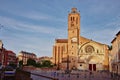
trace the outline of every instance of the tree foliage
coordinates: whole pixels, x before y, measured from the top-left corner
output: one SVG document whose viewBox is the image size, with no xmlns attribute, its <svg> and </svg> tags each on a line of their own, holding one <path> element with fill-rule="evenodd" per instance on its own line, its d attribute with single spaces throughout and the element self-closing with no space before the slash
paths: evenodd
<svg viewBox="0 0 120 80">
<path fill-rule="evenodd" d="M 112 45 L 108 46 L 108 49 L 111 50 L 112 50 Z"/>
<path fill-rule="evenodd" d="M 29 58 L 27 61 L 27 65 L 30 66 L 30 65 L 35 66 L 36 66 L 36 61 L 33 59 Z"/>
<path fill-rule="evenodd" d="M 47 68 L 52 67 L 53 67 L 53 65 L 51 61 L 49 60 L 43 60 L 40 62 L 36 62 L 36 61 L 32 59 L 28 59 L 27 62 L 27 66 L 33 65 L 32 66 L 41 68 L 42 67 L 49 67 Z"/>
<path fill-rule="evenodd" d="M 22 60 L 20 61 L 19 62 L 19 66 L 23 66 L 23 60 Z"/>
<path fill-rule="evenodd" d="M 43 60 L 42 63 L 42 67 L 52 67 L 53 66 L 51 61 L 49 60 Z"/>
</svg>

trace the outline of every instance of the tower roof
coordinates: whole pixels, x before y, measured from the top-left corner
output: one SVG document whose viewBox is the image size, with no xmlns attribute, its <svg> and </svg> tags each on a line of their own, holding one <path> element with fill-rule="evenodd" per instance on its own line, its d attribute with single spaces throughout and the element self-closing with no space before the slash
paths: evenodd
<svg viewBox="0 0 120 80">
<path fill-rule="evenodd" d="M 71 9 L 71 13 L 79 13 L 77 11 L 77 7 L 76 9 L 75 7 Z"/>
</svg>

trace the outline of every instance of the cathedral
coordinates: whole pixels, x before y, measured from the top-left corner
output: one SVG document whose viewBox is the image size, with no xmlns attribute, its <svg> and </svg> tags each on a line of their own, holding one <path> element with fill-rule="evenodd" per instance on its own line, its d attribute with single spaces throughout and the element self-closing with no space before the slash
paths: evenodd
<svg viewBox="0 0 120 80">
<path fill-rule="evenodd" d="M 104 44 L 91 40 L 92 39 L 88 39 L 80 35 L 80 12 L 77 11 L 77 8 L 72 8 L 70 13 L 68 15 L 68 38 L 66 39 L 57 39 L 56 38 L 55 43 L 53 47 L 53 62 L 57 67 L 58 68 L 64 70 L 68 69 L 71 70 L 73 69 L 84 70 L 96 71 L 101 70 L 108 70 L 108 58 L 109 60 L 108 55 L 108 46 L 105 44 Z"/>
</svg>

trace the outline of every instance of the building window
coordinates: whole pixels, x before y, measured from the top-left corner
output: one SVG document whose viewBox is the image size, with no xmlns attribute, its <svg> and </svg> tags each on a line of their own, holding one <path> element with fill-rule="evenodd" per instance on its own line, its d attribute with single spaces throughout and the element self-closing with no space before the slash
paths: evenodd
<svg viewBox="0 0 120 80">
<path fill-rule="evenodd" d="M 74 16 L 73 18 L 73 22 L 75 20 Z"/>
<path fill-rule="evenodd" d="M 81 50 L 81 54 L 83 51 L 84 50 Z"/>
<path fill-rule="evenodd" d="M 72 18 L 71 16 L 71 20 L 72 22 Z"/>
<path fill-rule="evenodd" d="M 90 45 L 87 45 L 85 48 L 85 52 L 88 53 L 93 53 L 94 51 L 94 47 Z"/>
<path fill-rule="evenodd" d="M 71 27 L 75 26 L 74 25 L 73 21 L 71 24 Z"/>
<path fill-rule="evenodd" d="M 76 24 L 78 24 L 78 16 L 76 19 Z"/>
<path fill-rule="evenodd" d="M 98 53 L 99 53 L 98 49 L 97 52 Z"/>
</svg>

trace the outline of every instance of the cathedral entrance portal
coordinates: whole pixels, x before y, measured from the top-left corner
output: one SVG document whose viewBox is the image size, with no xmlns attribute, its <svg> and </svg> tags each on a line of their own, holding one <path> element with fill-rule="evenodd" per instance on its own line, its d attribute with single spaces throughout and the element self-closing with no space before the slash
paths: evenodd
<svg viewBox="0 0 120 80">
<path fill-rule="evenodd" d="M 90 71 L 94 71 L 98 70 L 98 64 L 100 59 L 98 58 L 100 57 L 94 56 L 89 56 L 88 59 L 88 68 Z"/>
<path fill-rule="evenodd" d="M 89 70 L 92 71 L 96 71 L 96 64 L 89 64 Z"/>
</svg>

